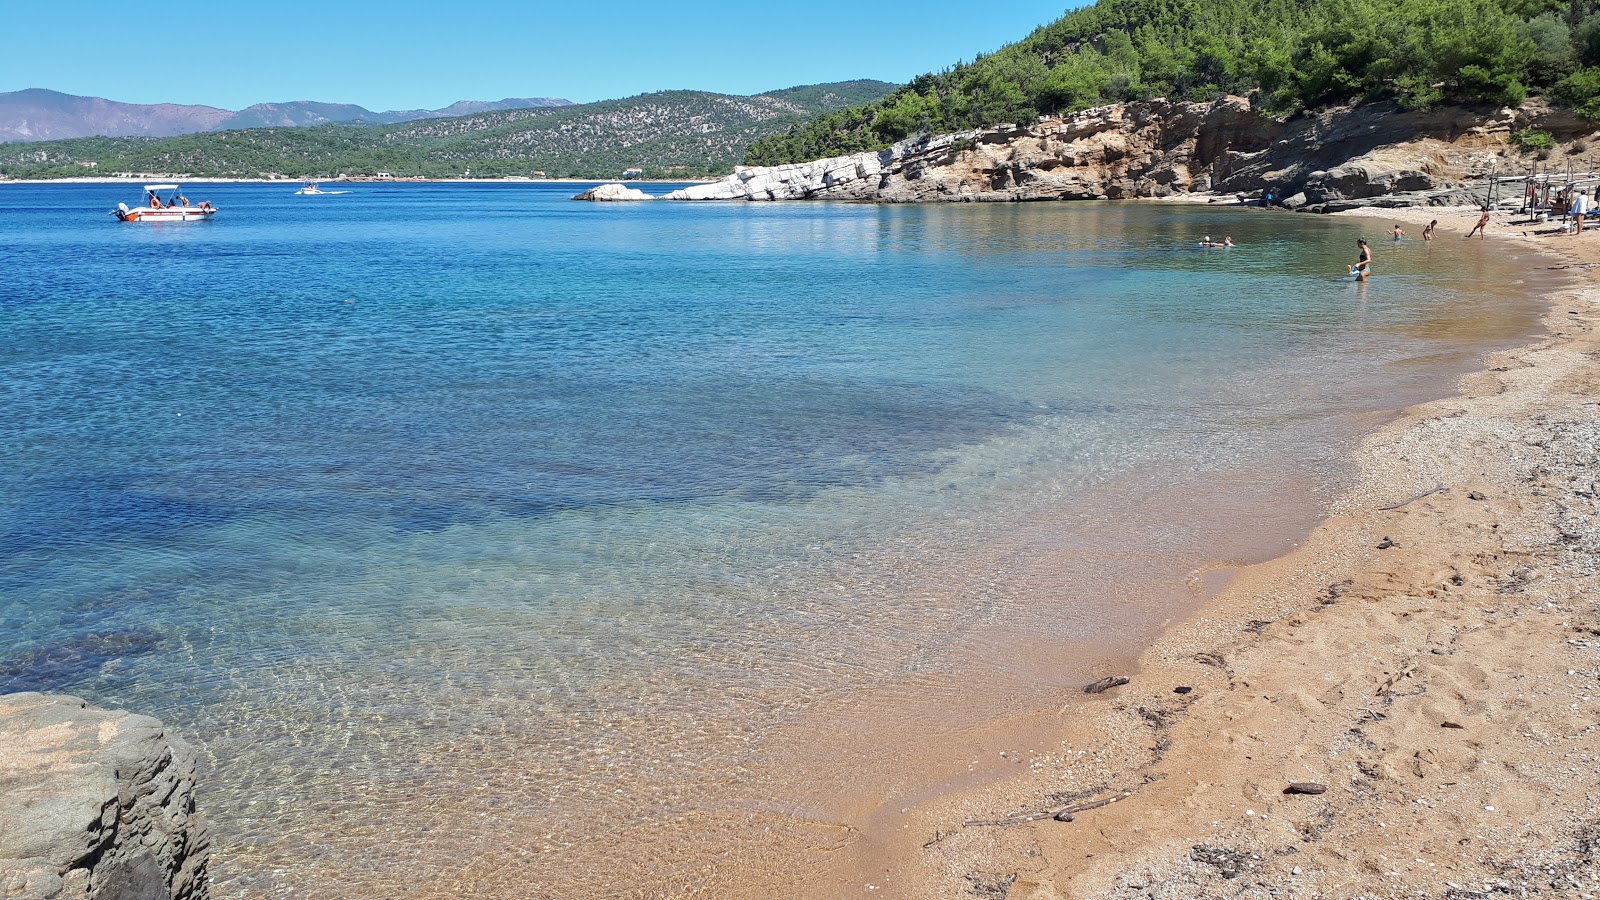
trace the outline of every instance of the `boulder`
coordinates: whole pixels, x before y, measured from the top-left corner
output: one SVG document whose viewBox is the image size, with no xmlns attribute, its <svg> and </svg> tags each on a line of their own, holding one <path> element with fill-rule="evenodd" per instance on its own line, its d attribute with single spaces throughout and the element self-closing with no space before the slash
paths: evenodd
<svg viewBox="0 0 1600 900">
<path fill-rule="evenodd" d="M 75 696 L 20 693 L 0 696 L 0 894 L 11 900 L 43 900 L 62 897 L 152 900 L 201 900 L 208 897 L 209 833 L 195 806 L 195 755 L 185 742 L 167 733 L 160 722 L 149 717 L 97 709 Z"/>
<path fill-rule="evenodd" d="M 1392 168 L 1369 162 L 1343 164 L 1323 172 L 1313 173 L 1304 190 L 1314 202 L 1363 199 L 1403 192 L 1428 191 L 1437 188 L 1433 178 L 1426 173 L 1417 170 Z"/>
<path fill-rule="evenodd" d="M 619 183 L 603 184 L 574 196 L 573 200 L 595 201 L 600 202 L 654 200 L 652 196 L 640 190 L 631 188 Z"/>
</svg>

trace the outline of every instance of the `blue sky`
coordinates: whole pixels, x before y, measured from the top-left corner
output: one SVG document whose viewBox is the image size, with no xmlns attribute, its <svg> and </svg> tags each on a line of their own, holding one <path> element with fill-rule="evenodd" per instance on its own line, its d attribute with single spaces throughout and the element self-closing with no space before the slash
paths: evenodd
<svg viewBox="0 0 1600 900">
<path fill-rule="evenodd" d="M 466 0 L 429 4 L 287 0 L 272 3 L 172 2 L 150 5 L 79 0 L 64 5 L 14 2 L 3 16 L 8 37 L 0 56 L 0 91 L 39 87 L 130 102 L 195 103 L 237 109 L 254 102 L 308 99 L 356 103 L 372 109 L 436 108 L 457 100 L 531 96 L 565 97 L 580 103 L 678 87 L 744 94 L 794 85 L 861 78 L 900 82 L 1021 38 L 1034 27 L 1057 18 L 1073 0 L 1011 0 L 991 7 L 937 0 L 912 4 L 817 0 L 789 4 L 700 0 L 672 3 L 619 0 L 603 4 Z"/>
</svg>

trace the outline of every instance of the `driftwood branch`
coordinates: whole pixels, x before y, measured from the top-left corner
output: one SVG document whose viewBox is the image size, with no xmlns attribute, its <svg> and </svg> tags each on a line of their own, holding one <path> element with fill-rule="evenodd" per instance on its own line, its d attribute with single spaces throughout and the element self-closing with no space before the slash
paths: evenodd
<svg viewBox="0 0 1600 900">
<path fill-rule="evenodd" d="M 1381 696 L 1391 691 L 1400 680 L 1410 677 L 1415 671 L 1415 666 L 1407 666 L 1400 671 L 1390 676 L 1385 682 L 1377 691 L 1374 696 Z"/>
<path fill-rule="evenodd" d="M 1133 792 L 1128 789 L 1111 795 L 1094 800 L 1070 805 L 1054 809 L 992 820 L 968 820 L 963 823 L 965 827 L 981 827 L 1006 826 L 1053 818 L 1059 821 L 1072 821 L 1073 814 L 1104 807 L 1131 796 Z"/>
<path fill-rule="evenodd" d="M 1447 490 L 1446 486 L 1441 485 L 1433 489 L 1417 495 L 1400 503 L 1379 507 L 1380 510 L 1388 511 L 1398 509 L 1437 493 Z"/>
</svg>

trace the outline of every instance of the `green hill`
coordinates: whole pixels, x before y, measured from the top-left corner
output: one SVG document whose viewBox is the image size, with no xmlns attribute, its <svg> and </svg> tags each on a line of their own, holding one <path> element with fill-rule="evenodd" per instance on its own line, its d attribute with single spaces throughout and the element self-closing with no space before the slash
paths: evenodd
<svg viewBox="0 0 1600 900">
<path fill-rule="evenodd" d="M 765 165 L 800 161 L 880 147 L 918 133 L 945 133 L 1123 101 L 1160 96 L 1185 100 L 1256 91 L 1267 110 L 1284 113 L 1356 99 L 1392 98 L 1411 108 L 1461 102 L 1520 103 L 1531 91 L 1600 119 L 1600 0 L 1101 0 L 1039 28 L 1022 40 L 973 61 L 919 77 L 881 101 L 828 114 L 753 144 L 745 162 Z"/>
<path fill-rule="evenodd" d="M 0 144 L 0 173 L 17 179 L 82 175 L 80 162 L 93 161 L 99 174 L 118 172 L 167 173 L 219 177 L 328 177 L 341 174 L 444 177 L 526 175 L 539 170 L 553 177 L 617 178 L 628 168 L 641 168 L 647 176 L 684 177 L 724 174 L 740 161 L 751 143 L 822 113 L 875 101 L 895 87 L 878 81 L 854 81 L 791 88 L 745 97 L 689 91 L 670 91 L 581 105 L 510 110 L 389 125 L 334 125 L 310 128 L 268 128 L 193 134 L 167 138 L 89 138 L 44 142 Z"/>
</svg>

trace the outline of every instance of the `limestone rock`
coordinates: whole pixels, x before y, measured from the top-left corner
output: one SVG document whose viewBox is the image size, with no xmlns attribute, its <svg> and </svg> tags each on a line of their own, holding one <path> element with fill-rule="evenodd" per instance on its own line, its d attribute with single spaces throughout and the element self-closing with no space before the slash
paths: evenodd
<svg viewBox="0 0 1600 900">
<path fill-rule="evenodd" d="M 1570 139 L 1595 125 L 1532 101 L 1515 111 L 1489 107 L 1406 110 L 1391 102 L 1359 104 L 1276 120 L 1261 114 L 1247 98 L 1227 97 L 1207 103 L 1181 103 L 1160 99 L 1104 106 L 1034 122 L 904 140 L 887 149 L 792 165 L 741 168 L 725 179 L 672 192 L 665 199 L 747 201 L 821 199 L 884 202 L 981 202 L 1162 197 L 1200 191 L 1287 197 L 1307 211 L 1405 196 L 1405 203 L 1426 202 L 1494 169 L 1513 129 L 1537 124 Z"/>
<path fill-rule="evenodd" d="M 1401 192 L 1430 191 L 1436 187 L 1434 180 L 1425 172 L 1406 169 L 1398 169 L 1371 162 L 1343 164 L 1327 171 L 1313 173 L 1303 189 L 1310 201 L 1318 203 L 1330 201 L 1367 199 Z"/>
<path fill-rule="evenodd" d="M 642 201 L 655 199 L 654 197 L 640 190 L 631 188 L 619 183 L 607 183 L 583 192 L 570 199 L 577 200 L 609 202 L 620 201 Z"/>
<path fill-rule="evenodd" d="M 0 896 L 30 900 L 64 897 L 151 900 L 202 900 L 208 896 L 209 833 L 195 806 L 195 758 L 190 748 L 151 717 L 94 709 L 77 697 L 31 693 L 0 695 Z"/>
</svg>

